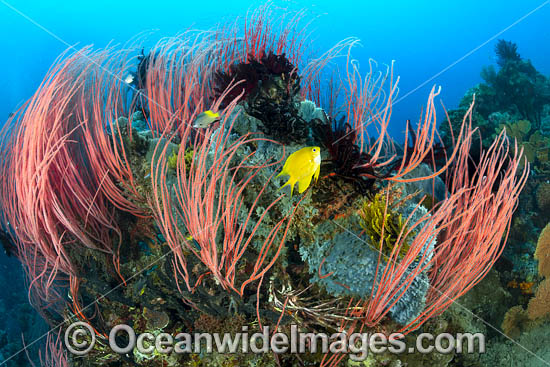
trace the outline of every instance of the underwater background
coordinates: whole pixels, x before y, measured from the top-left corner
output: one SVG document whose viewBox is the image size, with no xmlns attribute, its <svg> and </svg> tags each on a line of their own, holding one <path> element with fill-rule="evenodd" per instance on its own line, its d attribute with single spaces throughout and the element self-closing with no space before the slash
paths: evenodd
<svg viewBox="0 0 550 367">
<path fill-rule="evenodd" d="M 415 119 L 431 87 L 435 84 L 442 86 L 444 101 L 448 109 L 457 106 L 465 91 L 481 81 L 480 71 L 483 66 L 495 64 L 494 44 L 500 37 L 519 44 L 521 56 L 531 60 L 538 70 L 545 75 L 550 74 L 550 50 L 546 46 L 550 40 L 550 30 L 547 25 L 549 9 L 545 6 L 514 27 L 509 26 L 544 2 L 536 1 L 467 1 L 442 3 L 431 1 L 394 1 L 389 4 L 372 1 L 344 1 L 336 3 L 332 1 L 282 1 L 276 5 L 293 9 L 309 9 L 313 23 L 309 30 L 314 51 L 323 52 L 346 37 L 359 37 L 362 46 L 355 49 L 353 55 L 365 68 L 370 58 L 386 64 L 396 60 L 396 73 L 401 76 L 399 97 L 404 99 L 395 105 L 393 133 L 402 133 L 406 119 Z M 2 48 L 10 57 L 0 59 L 2 70 L 1 83 L 11 87 L 0 90 L 2 103 L 0 114 L 2 120 L 32 94 L 55 59 L 70 45 L 105 47 L 111 43 L 122 44 L 142 33 L 150 34 L 149 42 L 190 29 L 208 29 L 214 25 L 241 16 L 263 2 L 257 1 L 211 1 L 203 6 L 192 2 L 162 1 L 153 5 L 145 1 L 123 2 L 97 1 L 92 4 L 82 4 L 66 1 L 7 1 L 31 20 L 5 6 L 1 8 L 2 20 L 0 25 Z M 507 28 L 504 34 L 495 36 Z"/>
<path fill-rule="evenodd" d="M 305 46 L 320 55 L 346 37 L 359 37 L 360 45 L 354 47 L 352 54 L 365 72 L 371 59 L 388 66 L 395 59 L 394 72 L 400 79 L 388 132 L 397 142 L 403 143 L 407 119 L 416 123 L 432 87 L 442 85 L 440 96 L 452 121 L 460 123 L 475 92 L 477 108 L 473 116 L 474 126 L 479 128 L 485 140 L 474 142 L 487 149 L 502 128 L 523 147 L 531 169 L 511 224 L 508 242 L 501 257 L 484 280 L 457 301 L 474 314 L 452 307 L 438 319 L 429 321 L 431 330 L 481 331 L 487 335 L 487 353 L 480 355 L 439 355 L 402 358 L 385 355 L 354 366 L 380 365 L 439 366 L 550 366 L 550 286 L 545 273 L 534 255 L 538 248 L 550 250 L 550 226 L 544 236 L 543 230 L 550 221 L 550 26 L 550 1 L 463 1 L 445 2 L 427 1 L 405 2 L 342 1 L 273 1 L 273 6 L 282 12 L 306 9 L 306 23 L 311 20 L 311 25 L 305 31 L 312 41 Z M 0 121 L 2 125 L 35 92 L 53 63 L 69 45 L 80 47 L 92 44 L 96 48 L 123 44 L 137 36 L 143 36 L 143 50 L 153 47 L 160 38 L 176 35 L 188 29 L 208 29 L 246 15 L 266 2 L 255 1 L 210 1 L 205 3 L 185 1 L 98 1 L 92 2 L 0 0 L 0 45 L 4 55 L 0 59 Z M 0 314 L 0 366 L 28 366 L 30 359 L 40 366 L 38 354 L 45 341 L 39 339 L 49 328 L 28 302 L 28 284 L 19 261 L 7 249 L 0 254 Z M 320 248 L 299 254 L 316 269 L 322 265 L 323 243 Z M 443 111 L 439 108 L 438 115 L 444 142 L 450 143 L 449 130 L 445 124 Z M 346 292 L 324 279 L 316 279 L 330 293 L 341 295 Z M 498 40 L 507 40 L 508 50 L 517 47 L 511 56 L 498 53 Z M 338 268 L 325 263 L 325 272 L 338 274 Z M 412 318 L 393 315 L 395 321 L 405 324 Z M 37 343 L 29 346 L 29 353 L 14 354 L 36 339 Z M 330 256 L 346 256 L 346 248 Z M 2 242 L 9 242 L 3 233 Z"/>
</svg>

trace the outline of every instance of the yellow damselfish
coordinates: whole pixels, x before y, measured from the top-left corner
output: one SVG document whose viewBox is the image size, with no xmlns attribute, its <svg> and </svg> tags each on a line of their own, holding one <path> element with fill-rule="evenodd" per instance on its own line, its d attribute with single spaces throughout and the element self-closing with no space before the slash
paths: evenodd
<svg viewBox="0 0 550 367">
<path fill-rule="evenodd" d="M 319 176 L 321 160 L 320 151 L 320 147 L 305 147 L 291 154 L 286 161 L 281 172 L 276 176 L 286 175 L 290 176 L 289 180 L 281 187 L 281 189 L 287 185 L 290 185 L 291 189 L 291 196 L 292 196 L 295 183 L 299 183 L 299 193 L 303 193 L 309 186 L 313 176 L 316 182 Z"/>
</svg>

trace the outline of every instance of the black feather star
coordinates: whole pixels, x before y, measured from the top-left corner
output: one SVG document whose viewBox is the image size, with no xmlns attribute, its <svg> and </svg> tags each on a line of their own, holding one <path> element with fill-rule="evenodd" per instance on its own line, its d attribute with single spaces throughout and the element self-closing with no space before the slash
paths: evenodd
<svg viewBox="0 0 550 367">
<path fill-rule="evenodd" d="M 521 57 L 517 51 L 517 45 L 513 42 L 500 39 L 497 43 L 495 47 L 495 52 L 497 56 L 497 64 L 502 68 L 507 62 L 512 61 L 520 61 Z"/>
<path fill-rule="evenodd" d="M 219 98 L 222 94 L 227 93 L 221 104 L 222 108 L 237 98 L 247 101 L 244 105 L 248 114 L 259 119 L 262 123 L 261 129 L 263 133 L 283 143 L 296 142 L 305 142 L 308 136 L 308 125 L 299 115 L 299 102 L 300 80 L 295 66 L 288 60 L 284 54 L 278 55 L 267 53 L 258 60 L 249 55 L 247 62 L 232 65 L 227 72 L 216 72 L 214 76 L 214 83 L 215 99 Z"/>
<path fill-rule="evenodd" d="M 317 123 L 314 132 L 315 136 L 319 139 L 321 143 L 327 150 L 329 154 L 330 166 L 330 172 L 328 176 L 340 178 L 345 181 L 353 183 L 362 193 L 367 193 L 372 187 L 375 178 L 382 178 L 370 163 L 372 159 L 370 155 L 362 151 L 356 143 L 357 135 L 357 131 L 348 124 L 344 122 L 344 116 L 338 120 L 330 119 L 328 123 Z"/>
</svg>

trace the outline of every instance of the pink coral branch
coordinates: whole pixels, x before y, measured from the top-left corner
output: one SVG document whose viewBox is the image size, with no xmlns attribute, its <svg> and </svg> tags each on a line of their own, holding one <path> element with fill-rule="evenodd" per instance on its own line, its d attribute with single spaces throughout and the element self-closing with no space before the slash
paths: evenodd
<svg viewBox="0 0 550 367">
<path fill-rule="evenodd" d="M 10 141 L 4 152 L 7 161 L 1 172 L 12 180 L 3 180 L 0 197 L 5 221 L 9 225 L 18 246 L 18 255 L 26 266 L 31 286 L 45 303 L 49 303 L 53 285 L 58 276 L 77 275 L 69 250 L 73 246 L 82 246 L 112 255 L 116 270 L 118 271 L 118 245 L 112 242 L 112 233 L 120 234 L 115 217 L 115 208 L 137 215 L 146 215 L 139 204 L 142 199 L 137 191 L 119 126 L 113 123 L 119 113 L 128 111 L 127 103 L 119 91 L 121 87 L 119 78 L 125 68 L 124 54 L 107 51 L 95 53 L 86 48 L 60 60 L 51 70 L 33 97 L 29 100 L 13 123 L 3 131 L 3 137 Z"/>
<path fill-rule="evenodd" d="M 178 156 L 177 182 L 173 187 L 177 207 L 173 205 L 171 191 L 161 173 L 165 170 L 166 160 L 162 157 L 152 177 L 161 182 L 154 190 L 161 194 L 155 199 L 158 209 L 165 205 L 158 214 L 163 224 L 164 233 L 168 243 L 176 255 L 178 275 L 182 276 L 189 289 L 191 289 L 184 252 L 192 253 L 208 268 L 210 273 L 223 288 L 234 290 L 241 295 L 247 284 L 261 278 L 273 265 L 284 242 L 290 221 L 286 216 L 273 227 L 260 249 L 252 272 L 239 288 L 235 285 L 237 265 L 245 253 L 260 225 L 271 208 L 281 199 L 280 197 L 268 205 L 248 234 L 247 229 L 260 198 L 270 181 L 263 186 L 252 204 L 245 208 L 243 194 L 245 189 L 262 169 L 280 163 L 280 161 L 255 167 L 247 167 L 243 164 L 255 153 L 250 154 L 240 163 L 234 166 L 232 163 L 238 150 L 251 143 L 267 139 L 253 138 L 245 135 L 233 143 L 228 143 L 229 134 L 223 130 L 231 131 L 236 115 L 227 127 L 228 117 L 235 105 L 234 103 L 225 110 L 226 116 L 222 122 L 218 133 L 214 136 L 212 131 L 207 131 L 203 140 L 194 142 L 192 165 L 187 167 L 184 157 L 185 146 L 181 145 Z M 286 220 L 287 224 L 274 256 L 269 263 L 265 263 L 276 236 Z M 176 223 L 182 223 L 194 240 L 190 242 Z M 246 214 L 246 219 L 239 223 L 238 219 L 243 209 Z M 237 176 L 242 175 L 244 169 L 252 171 L 244 174 L 244 178 L 238 181 Z M 219 239 L 219 232 L 223 228 L 223 238 Z"/>
<path fill-rule="evenodd" d="M 69 367 L 69 360 L 67 352 L 64 348 L 62 336 L 62 330 L 60 327 L 59 331 L 56 336 L 55 331 L 50 331 L 47 335 L 45 353 L 39 352 L 40 365 L 43 367 Z"/>
<path fill-rule="evenodd" d="M 352 128 L 350 133 L 356 133 L 356 143 L 362 152 L 369 157 L 368 162 L 364 163 L 361 167 L 379 170 L 385 168 L 394 171 L 391 175 L 382 177 L 365 172 L 364 176 L 374 179 L 382 179 L 393 182 L 411 182 L 434 178 L 447 170 L 457 154 L 463 134 L 459 135 L 453 150 L 449 153 L 445 164 L 432 174 L 424 177 L 406 177 L 422 163 L 434 158 L 433 148 L 438 138 L 436 112 L 434 103 L 435 99 L 440 93 L 440 89 L 432 88 L 428 97 L 425 113 L 421 115 L 415 133 L 416 138 L 413 147 L 409 150 L 409 125 L 406 130 L 403 156 L 396 163 L 397 157 L 395 143 L 388 133 L 394 100 L 398 92 L 399 77 L 394 79 L 393 61 L 384 71 L 378 71 L 376 62 L 369 59 L 369 70 L 365 77 L 360 74 L 358 62 L 351 58 L 351 49 L 358 44 L 358 40 L 353 39 L 340 45 L 334 51 L 340 51 L 342 47 L 348 47 L 343 93 L 343 106 L 335 110 L 344 112 L 346 119 L 346 123 Z M 333 58 L 336 54 L 329 52 L 325 58 Z M 338 89 L 330 100 L 338 99 Z"/>
<path fill-rule="evenodd" d="M 473 135 L 470 122 L 462 133 L 465 137 L 458 148 L 456 159 L 452 167 L 453 183 L 450 194 L 430 215 L 424 215 L 414 223 L 406 222 L 407 232 L 400 234 L 388 258 L 380 252 L 377 269 L 381 276 L 375 275 L 372 293 L 369 299 L 365 301 L 363 320 L 367 326 L 377 326 L 422 272 L 429 271 L 429 289 L 425 308 L 420 315 L 403 327 L 399 332 L 407 333 L 418 328 L 428 319 L 443 312 L 458 298 L 479 282 L 487 273 L 502 252 L 519 194 L 525 183 L 529 170 L 527 162 L 523 172 L 518 172 L 523 153 L 515 147 L 513 156 L 509 157 L 509 142 L 503 130 L 490 148 L 482 154 L 477 170 L 471 178 L 468 174 L 468 163 L 470 147 Z M 408 250 L 402 258 L 398 256 L 404 240 L 413 231 L 417 232 Z M 427 244 L 435 238 L 439 238 L 439 242 L 433 251 L 426 248 Z M 471 107 L 465 118 L 471 119 Z"/>
<path fill-rule="evenodd" d="M 301 24 L 306 14 L 305 10 L 294 12 L 287 11 L 281 14 L 275 14 L 273 3 L 269 2 L 248 13 L 244 21 L 244 26 L 241 30 L 236 21 L 230 28 L 223 28 L 218 31 L 216 37 L 221 46 L 220 70 L 227 72 L 232 64 L 247 62 L 249 59 L 258 60 L 270 52 L 278 55 L 285 54 L 289 61 L 297 67 L 303 65 L 304 55 L 304 46 L 308 36 L 303 36 L 311 21 Z"/>
<path fill-rule="evenodd" d="M 210 54 L 204 51 L 205 43 L 197 41 L 195 49 L 183 48 L 184 44 L 173 41 L 167 41 L 153 51 L 147 77 L 147 91 L 150 101 L 148 105 L 150 124 L 158 137 L 151 164 L 151 181 L 153 194 L 149 200 L 150 206 L 167 242 L 174 254 L 174 270 L 176 278 L 181 279 L 188 290 L 193 290 L 204 278 L 205 274 L 201 275 L 192 283 L 187 256 L 193 255 L 207 267 L 209 273 L 224 289 L 232 289 L 241 295 L 246 285 L 261 278 L 274 263 L 284 242 L 290 221 L 288 216 L 284 216 L 273 228 L 260 248 L 252 272 L 240 285 L 236 284 L 238 265 L 252 242 L 255 234 L 268 213 L 282 198 L 277 198 L 267 206 L 250 230 L 253 215 L 269 182 L 265 183 L 252 203 L 246 208 L 244 200 L 245 189 L 250 185 L 261 170 L 281 162 L 282 158 L 273 163 L 267 163 L 257 166 L 246 166 L 247 162 L 256 152 L 252 152 L 239 162 L 235 162 L 238 151 L 258 142 L 275 142 L 248 134 L 230 143 L 230 134 L 238 114 L 234 112 L 238 97 L 221 112 L 222 119 L 217 128 L 196 129 L 191 125 L 195 117 L 207 107 L 205 101 L 210 100 L 200 86 L 212 75 Z M 167 179 L 167 156 L 169 144 L 176 134 L 181 142 L 178 152 L 175 182 L 169 183 Z M 211 102 L 212 108 L 217 109 L 234 84 L 216 100 Z M 193 152 L 190 166 L 184 158 L 189 149 Z M 254 42 L 265 43 L 260 34 L 253 34 Z M 286 223 L 286 227 L 279 243 L 274 243 Z M 245 219 L 239 224 L 239 217 L 244 211 Z M 274 255 L 267 259 L 275 245 Z M 187 233 L 194 239 L 189 241 Z M 218 238 L 221 231 L 223 238 Z"/>
</svg>

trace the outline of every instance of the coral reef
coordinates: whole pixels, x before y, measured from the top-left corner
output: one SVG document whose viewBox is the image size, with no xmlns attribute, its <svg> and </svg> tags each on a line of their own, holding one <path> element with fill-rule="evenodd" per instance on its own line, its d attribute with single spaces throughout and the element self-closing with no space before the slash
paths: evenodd
<svg viewBox="0 0 550 367">
<path fill-rule="evenodd" d="M 548 315 L 550 308 L 550 279 L 545 279 L 538 285 L 536 293 L 534 297 L 529 302 L 527 310 L 528 317 L 532 320 L 538 319 Z"/>
<path fill-rule="evenodd" d="M 522 306 L 518 305 L 509 309 L 506 313 L 503 321 L 501 327 L 504 333 L 508 336 L 512 338 L 516 338 L 520 336 L 524 331 L 531 328 L 530 324 L 530 320 L 527 314 L 526 310 L 524 310 Z"/>
<path fill-rule="evenodd" d="M 517 45 L 509 41 L 499 40 L 495 48 L 499 68 L 498 72 L 493 66 L 485 67 L 481 74 L 484 82 L 470 89 L 465 95 L 461 101 L 458 109 L 449 111 L 454 133 L 458 133 L 456 122 L 463 114 L 475 93 L 476 105 L 473 117 L 473 124 L 480 128 L 481 134 L 484 138 L 483 145 L 487 146 L 502 123 L 507 126 L 507 131 L 521 143 L 528 143 L 526 149 L 530 161 L 534 162 L 536 148 L 543 149 L 543 153 L 547 156 L 548 138 L 546 134 L 533 136 L 546 126 L 547 107 L 550 103 L 550 81 L 535 69 L 530 60 L 525 60 L 517 53 Z M 446 145 L 451 144 L 449 126 L 442 124 L 442 134 Z M 549 158 L 541 156 L 540 160 L 545 163 Z"/>
<path fill-rule="evenodd" d="M 539 237 L 536 250 L 534 256 L 538 261 L 538 271 L 540 276 L 545 279 L 538 285 L 534 297 L 529 300 L 527 311 L 528 319 L 535 320 L 540 319 L 549 315 L 550 305 L 550 258 L 549 254 L 550 238 L 550 225 L 547 225 L 542 231 Z"/>
<path fill-rule="evenodd" d="M 549 126 L 550 98 L 549 79 L 537 71 L 530 60 L 523 59 L 518 51 L 518 46 L 512 42 L 501 40 L 495 46 L 497 67 L 489 66 L 482 70 L 481 75 L 484 81 L 466 92 L 457 109 L 449 111 L 451 126 L 442 124 L 442 137 L 445 145 L 452 146 L 451 127 L 455 135 L 459 133 L 456 123 L 467 108 L 474 94 L 476 102 L 472 116 L 472 123 L 479 129 L 480 135 L 475 144 L 482 147 L 489 147 L 492 139 L 504 128 L 509 139 L 516 142 L 531 164 L 532 174 L 519 200 L 519 207 L 513 219 L 509 238 L 510 245 L 506 247 L 496 267 L 500 271 L 502 284 L 506 286 L 515 301 L 505 303 L 509 309 L 504 320 L 495 320 L 495 325 L 501 325 L 505 333 L 514 338 L 527 338 L 547 316 L 547 284 L 545 278 L 545 255 L 543 235 L 537 240 L 537 236 L 550 220 L 549 193 L 548 181 L 550 177 L 549 152 L 550 144 Z M 479 154 L 474 147 L 471 161 L 475 167 Z"/>
<path fill-rule="evenodd" d="M 530 61 L 522 59 L 517 52 L 517 45 L 511 42 L 507 42 L 500 39 L 496 46 L 497 62 L 500 68 L 498 72 L 491 66 L 484 68 L 481 75 L 489 89 L 493 91 L 493 104 L 496 108 L 492 111 L 502 111 L 507 109 L 514 114 L 518 114 L 524 118 L 529 120 L 540 126 L 542 109 L 544 105 L 550 103 L 550 91 L 547 79 L 534 68 Z"/>
<path fill-rule="evenodd" d="M 359 236 L 355 233 L 360 232 L 361 224 L 357 214 L 349 217 L 331 222 L 324 222 L 314 228 L 313 236 L 314 242 L 299 249 L 303 261 L 308 264 L 309 270 L 313 275 L 312 281 L 320 283 L 329 293 L 336 296 L 351 295 L 362 298 L 370 296 L 373 287 L 381 279 L 388 255 L 388 250 L 380 249 L 378 242 L 374 242 L 367 236 Z M 418 275 L 390 311 L 395 321 L 404 324 L 417 316 L 424 307 L 425 298 L 429 283 L 428 278 L 424 275 Z M 402 217 L 410 217 L 412 223 L 427 214 L 426 208 L 409 205 L 402 209 Z M 429 262 L 436 239 L 432 239 L 425 244 L 422 250 L 422 254 L 426 254 L 424 261 Z M 418 264 L 412 264 L 407 273 L 411 273 Z M 383 256 L 381 268 L 379 264 L 379 256 Z M 330 274 L 330 276 L 320 276 L 320 268 L 324 274 Z M 351 252 L 355 256 L 346 256 Z M 411 234 L 411 241 L 415 235 Z M 375 273 L 378 277 L 375 282 Z"/>
<path fill-rule="evenodd" d="M 373 198 L 364 202 L 359 214 L 361 219 L 361 226 L 367 235 L 372 245 L 380 244 L 380 249 L 384 256 L 389 256 L 398 242 L 398 236 L 404 236 L 403 244 L 398 251 L 399 255 L 404 255 L 408 250 L 410 246 L 410 240 L 407 235 L 408 231 L 405 225 L 402 214 L 397 214 L 392 207 L 387 206 L 386 199 L 381 193 L 377 193 Z"/>
<path fill-rule="evenodd" d="M 321 57 L 302 64 L 302 42 L 294 22 L 279 35 L 273 27 L 268 5 L 246 19 L 244 35 L 219 32 L 190 33 L 163 40 L 133 62 L 126 51 L 79 51 L 58 60 L 29 104 L 14 117 L 13 130 L 4 130 L 0 152 L 5 162 L 0 183 L 1 220 L 12 250 L 28 273 L 32 303 L 50 323 L 82 321 L 90 324 L 99 341 L 83 359 L 70 356 L 50 337 L 48 358 L 76 366 L 220 366 L 320 364 L 336 366 L 346 355 L 241 354 L 195 353 L 179 354 L 143 353 L 135 349 L 123 355 L 110 351 L 104 338 L 119 323 L 132 325 L 136 333 L 227 332 L 235 336 L 242 327 L 255 332 L 266 326 L 288 333 L 292 323 L 304 331 L 393 330 L 412 337 L 417 330 L 479 329 L 465 310 L 448 307 L 486 277 L 502 251 L 519 195 L 529 174 L 529 165 L 502 132 L 495 134 L 492 145 L 478 152 L 478 165 L 472 168 L 471 153 L 476 134 L 469 122 L 460 123 L 458 138 L 446 158 L 437 136 L 435 104 L 440 89 L 432 88 L 418 126 L 407 125 L 407 141 L 400 148 L 387 133 L 398 82 L 393 80 L 393 64 L 379 72 L 371 61 L 366 83 L 349 55 L 357 40 L 349 39 Z M 276 177 L 287 157 L 307 145 L 323 147 L 320 180 L 298 196 L 281 189 L 285 179 Z M 332 102 L 342 101 L 340 108 L 317 106 L 324 68 L 343 50 L 348 56 L 344 86 L 333 91 Z M 448 364 L 455 356 L 403 356 L 403 363 Z M 502 124 L 525 139 L 535 137 L 528 122 Z M 220 119 L 206 126 L 193 126 L 201 111 L 217 111 Z M 507 59 L 502 68 L 517 62 L 512 45 L 503 45 L 500 54 Z M 118 77 L 135 68 L 133 90 Z M 471 104 L 463 114 L 466 122 L 474 111 Z M 334 111 L 349 111 L 338 119 Z"/>
<path fill-rule="evenodd" d="M 537 206 L 542 215 L 546 216 L 550 215 L 550 182 L 541 182 L 538 186 L 535 193 Z"/>
<path fill-rule="evenodd" d="M 364 194 L 368 193 L 374 183 L 374 179 L 369 179 L 364 175 L 375 175 L 374 169 L 368 165 L 371 155 L 361 151 L 360 147 L 356 144 L 357 136 L 357 131 L 344 121 L 344 116 L 339 119 L 335 120 L 322 121 L 314 127 L 314 133 L 328 153 L 328 161 L 330 165 L 325 169 L 329 176 L 338 176 L 338 178 L 351 182 Z"/>
<path fill-rule="evenodd" d="M 304 143 L 310 134 L 307 122 L 299 114 L 300 99 L 297 97 L 300 90 L 300 78 L 296 67 L 286 58 L 285 54 L 277 55 L 271 52 L 257 60 L 249 54 L 247 62 L 231 65 L 228 72 L 218 71 L 215 75 L 215 98 L 224 94 L 225 98 L 221 101 L 221 106 L 225 107 L 230 101 L 242 99 L 246 99 L 245 110 L 249 115 L 260 119 L 259 130 L 263 131 L 266 135 L 286 144 L 294 140 L 300 143 Z M 225 93 L 226 89 L 230 89 L 230 93 Z M 236 82 L 236 86 L 231 86 Z"/>
<path fill-rule="evenodd" d="M 518 338 L 514 340 L 504 339 L 497 339 L 487 345 L 487 351 L 480 356 L 480 362 L 482 366 L 491 365 L 531 366 L 540 366 L 545 365 L 550 358 L 550 352 L 548 349 L 549 338 L 548 331 L 548 324 L 541 323 L 527 332 L 525 332 Z"/>
<path fill-rule="evenodd" d="M 548 247 L 550 243 L 550 225 L 547 225 L 540 234 L 534 256 L 538 261 L 538 272 L 540 277 L 545 278 L 537 285 L 536 292 L 528 301 L 527 307 L 525 310 L 522 304 L 511 307 L 506 313 L 501 326 L 506 335 L 516 339 L 525 333 L 531 333 L 547 318 L 550 307 L 550 283 L 549 279 L 550 271 L 548 257 Z M 532 295 L 532 289 L 535 283 L 533 282 L 523 282 L 518 284 L 513 281 L 507 284 L 513 288 L 520 288 L 523 294 L 528 295 Z"/>
</svg>

